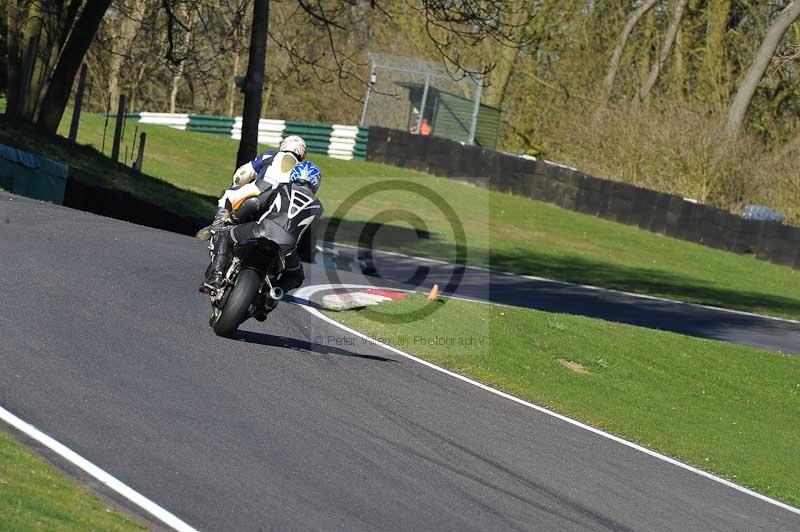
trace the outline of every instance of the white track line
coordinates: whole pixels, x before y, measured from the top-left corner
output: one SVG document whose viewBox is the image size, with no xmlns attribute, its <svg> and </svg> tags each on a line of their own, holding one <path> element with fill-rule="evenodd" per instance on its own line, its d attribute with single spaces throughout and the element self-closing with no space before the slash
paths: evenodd
<svg viewBox="0 0 800 532">
<path fill-rule="evenodd" d="M 499 276 L 512 276 L 537 281 L 567 286 L 577 287 L 595 291 L 614 293 L 636 298 L 690 306 L 722 312 L 794 324 L 800 324 L 800 320 L 772 316 L 696 303 L 687 302 L 660 297 L 595 286 L 563 281 L 505 271 L 501 271 L 480 267 L 466 265 L 465 269 L 476 270 Z M 409 255 L 396 252 L 377 250 L 370 250 L 371 252 L 393 256 L 452 267 L 457 265 L 445 261 Z M 361 249 L 357 246 L 338 243 L 334 246 L 356 249 Z"/>
<path fill-rule="evenodd" d="M 0 419 L 38 442 L 87 473 L 123 497 L 141 508 L 170 527 L 181 532 L 196 532 L 198 531 L 168 511 L 142 495 L 62 444 L 55 440 L 0 406 Z"/>
<path fill-rule="evenodd" d="M 396 354 L 494 394 L 603 437 L 718 483 L 798 515 L 800 515 L 800 509 L 789 505 L 707 472 L 606 432 L 504 392 L 416 357 L 391 346 L 380 342 L 358 331 L 346 326 L 323 314 L 315 308 L 304 305 L 300 305 L 309 313 L 347 332 L 370 342 Z M 295 290 L 295 296 L 309 300 L 313 293 L 322 290 L 346 287 L 346 285 L 314 285 Z"/>
</svg>

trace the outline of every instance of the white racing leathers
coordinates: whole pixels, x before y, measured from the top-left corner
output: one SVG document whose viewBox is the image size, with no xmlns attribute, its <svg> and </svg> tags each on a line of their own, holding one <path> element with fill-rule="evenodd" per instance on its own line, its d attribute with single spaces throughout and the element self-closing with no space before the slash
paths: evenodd
<svg viewBox="0 0 800 532">
<path fill-rule="evenodd" d="M 298 162 L 292 153 L 282 152 L 275 154 L 271 152 L 264 152 L 253 161 L 239 168 L 234 175 L 234 185 L 225 191 L 218 202 L 218 209 L 230 212 L 234 211 L 248 198 L 257 197 L 263 192 L 274 189 L 281 184 L 288 183 L 291 170 Z"/>
</svg>

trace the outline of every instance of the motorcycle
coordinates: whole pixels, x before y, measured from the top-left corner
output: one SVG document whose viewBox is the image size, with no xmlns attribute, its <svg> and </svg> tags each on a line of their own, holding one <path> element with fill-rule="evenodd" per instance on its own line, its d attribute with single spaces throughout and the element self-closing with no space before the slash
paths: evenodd
<svg viewBox="0 0 800 532">
<path fill-rule="evenodd" d="M 242 323 L 251 317 L 263 322 L 267 316 L 284 296 L 283 290 L 275 284 L 285 267 L 283 256 L 278 245 L 271 240 L 260 238 L 238 243 L 234 246 L 232 258 L 219 288 L 210 294 L 212 309 L 209 324 L 218 336 L 232 338 Z M 201 238 L 207 235 L 207 228 L 198 232 L 197 238 Z"/>
</svg>

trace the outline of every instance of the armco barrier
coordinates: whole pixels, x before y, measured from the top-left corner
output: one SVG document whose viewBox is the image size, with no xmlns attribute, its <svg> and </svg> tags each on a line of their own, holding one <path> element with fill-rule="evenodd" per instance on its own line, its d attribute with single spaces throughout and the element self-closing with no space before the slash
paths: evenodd
<svg viewBox="0 0 800 532">
<path fill-rule="evenodd" d="M 367 128 L 358 126 L 321 124 L 269 119 L 260 119 L 258 129 L 258 143 L 276 146 L 288 135 L 301 135 L 306 142 L 310 153 L 322 154 L 341 159 L 365 159 L 369 137 Z M 241 139 L 242 117 L 235 117 L 166 113 L 140 112 L 125 115 L 127 120 L 148 124 L 163 125 L 178 129 L 227 136 L 237 140 Z"/>
<path fill-rule="evenodd" d="M 233 117 L 223 117 L 199 115 L 189 115 L 189 121 L 186 127 L 186 131 L 194 131 L 222 135 L 230 137 L 235 121 Z"/>
<path fill-rule="evenodd" d="M 260 119 L 258 129 L 258 143 L 274 146 L 279 145 L 284 136 L 283 132 L 285 128 L 285 120 Z M 242 117 L 235 117 L 231 132 L 231 138 L 237 140 L 241 140 L 242 121 Z"/>
<path fill-rule="evenodd" d="M 286 121 L 286 126 L 283 132 L 284 137 L 292 135 L 297 135 L 301 137 L 305 140 L 308 150 L 313 153 L 320 153 L 327 154 L 331 141 L 331 135 L 333 131 L 333 127 L 329 125 L 317 124 L 312 124 L 290 121 Z"/>
<path fill-rule="evenodd" d="M 190 119 L 188 114 L 155 113 L 143 112 L 136 115 L 128 115 L 128 117 L 139 116 L 139 123 L 161 125 L 166 125 L 176 129 L 185 130 L 187 125 L 189 124 Z"/>
<path fill-rule="evenodd" d="M 740 253 L 750 253 L 763 260 L 800 269 L 800 228 L 773 223 L 745 219 L 712 206 L 699 204 L 674 195 L 641 188 L 625 183 L 596 178 L 571 168 L 541 160 L 510 155 L 485 148 L 466 145 L 438 137 L 427 137 L 380 127 L 369 127 L 366 160 L 426 171 L 435 175 L 470 181 L 476 185 L 555 204 L 564 208 L 626 224 L 722 250 Z"/>
</svg>

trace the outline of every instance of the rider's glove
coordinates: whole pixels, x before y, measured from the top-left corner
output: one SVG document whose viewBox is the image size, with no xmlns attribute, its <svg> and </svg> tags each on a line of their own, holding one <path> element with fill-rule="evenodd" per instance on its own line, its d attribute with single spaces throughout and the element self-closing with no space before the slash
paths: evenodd
<svg viewBox="0 0 800 532">
<path fill-rule="evenodd" d="M 211 225 L 211 232 L 216 233 L 223 229 L 231 223 L 230 218 L 230 214 L 228 210 L 222 208 L 218 209 L 214 219 Z"/>
<path fill-rule="evenodd" d="M 257 173 L 253 167 L 252 163 L 248 162 L 240 167 L 234 172 L 233 177 L 233 185 L 240 186 L 252 182 L 256 177 Z"/>
</svg>

